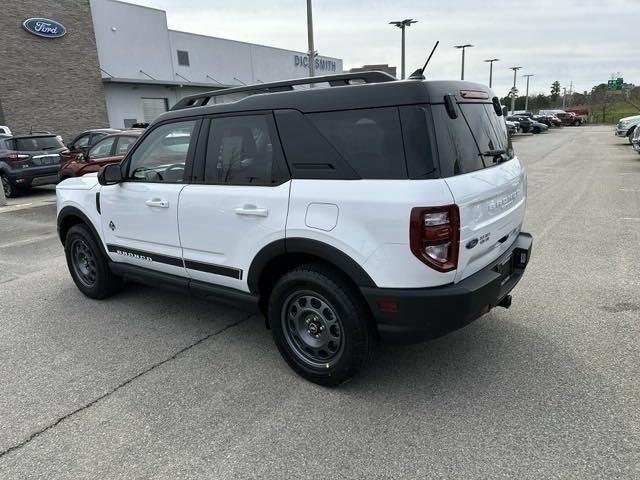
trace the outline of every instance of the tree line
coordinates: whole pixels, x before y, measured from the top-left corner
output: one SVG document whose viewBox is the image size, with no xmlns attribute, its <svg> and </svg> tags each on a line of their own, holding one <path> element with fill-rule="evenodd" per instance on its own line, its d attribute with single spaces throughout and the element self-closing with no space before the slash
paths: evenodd
<svg viewBox="0 0 640 480">
<path fill-rule="evenodd" d="M 640 86 L 626 85 L 622 91 L 614 92 L 610 91 L 606 82 L 592 87 L 591 91 L 567 93 L 565 100 L 565 108 L 578 108 L 587 110 L 595 116 L 603 118 L 599 121 L 607 121 L 607 112 L 612 111 L 615 104 L 619 106 L 615 109 L 620 109 L 619 105 L 627 105 L 629 112 L 640 112 Z M 547 109 L 561 109 L 563 104 L 560 83 L 556 81 L 550 86 L 549 95 L 542 92 L 530 94 L 528 100 L 528 110 L 534 112 Z M 525 110 L 525 96 L 516 90 L 515 110 Z M 512 91 L 506 96 L 500 99 L 502 104 L 510 107 Z"/>
</svg>

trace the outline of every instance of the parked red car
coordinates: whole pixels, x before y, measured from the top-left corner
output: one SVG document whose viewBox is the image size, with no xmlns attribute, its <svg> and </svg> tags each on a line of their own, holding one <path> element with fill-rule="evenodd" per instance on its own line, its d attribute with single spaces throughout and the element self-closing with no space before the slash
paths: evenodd
<svg viewBox="0 0 640 480">
<path fill-rule="evenodd" d="M 61 164 L 58 176 L 60 181 L 73 177 L 81 176 L 87 173 L 96 172 L 104 165 L 120 162 L 131 147 L 145 130 L 139 129 L 131 129 L 112 134 L 105 136 L 89 149 L 86 154 L 78 154 L 72 158 Z"/>
<path fill-rule="evenodd" d="M 67 144 L 68 151 L 63 152 L 61 155 L 61 164 L 63 164 L 70 160 L 74 159 L 80 155 L 86 155 L 91 147 L 97 143 L 101 139 L 108 135 L 121 132 L 123 129 L 101 128 L 87 130 L 76 136 L 72 141 Z"/>
</svg>

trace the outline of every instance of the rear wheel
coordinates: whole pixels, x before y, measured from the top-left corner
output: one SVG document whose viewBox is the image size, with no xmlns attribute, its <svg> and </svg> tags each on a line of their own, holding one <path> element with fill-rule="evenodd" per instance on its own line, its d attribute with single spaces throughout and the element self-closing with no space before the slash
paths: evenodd
<svg viewBox="0 0 640 480">
<path fill-rule="evenodd" d="M 13 198 L 17 196 L 18 196 L 18 189 L 10 182 L 9 178 L 5 175 L 1 175 L 0 178 L 4 192 L 6 198 Z"/>
<path fill-rule="evenodd" d="M 368 308 L 359 294 L 340 274 L 320 264 L 309 264 L 297 268 L 284 275 L 274 286 L 269 299 L 268 315 L 274 340 L 282 356 L 295 371 L 309 381 L 326 386 L 336 386 L 350 378 L 370 361 L 377 341 L 376 335 Z"/>
<path fill-rule="evenodd" d="M 65 238 L 65 251 L 68 268 L 76 285 L 81 292 L 90 298 L 99 299 L 105 298 L 120 289 L 122 285 L 122 279 L 114 275 L 109 269 L 107 260 L 93 235 L 87 226 L 79 224 L 71 227 Z"/>
</svg>

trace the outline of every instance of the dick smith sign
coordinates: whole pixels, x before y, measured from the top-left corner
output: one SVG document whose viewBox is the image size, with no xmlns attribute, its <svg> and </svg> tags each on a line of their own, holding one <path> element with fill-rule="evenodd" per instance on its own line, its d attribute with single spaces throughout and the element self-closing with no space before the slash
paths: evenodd
<svg viewBox="0 0 640 480">
<path fill-rule="evenodd" d="M 321 71 L 330 71 L 335 72 L 337 68 L 336 61 L 324 58 L 316 57 L 315 60 L 315 69 Z M 296 67 L 303 68 L 308 68 L 309 64 L 309 57 L 306 55 L 294 55 L 294 63 Z"/>
<path fill-rule="evenodd" d="M 45 38 L 58 38 L 64 36 L 67 30 L 64 25 L 54 20 L 43 18 L 29 18 L 23 21 L 22 25 L 25 30 L 37 36 Z"/>
</svg>

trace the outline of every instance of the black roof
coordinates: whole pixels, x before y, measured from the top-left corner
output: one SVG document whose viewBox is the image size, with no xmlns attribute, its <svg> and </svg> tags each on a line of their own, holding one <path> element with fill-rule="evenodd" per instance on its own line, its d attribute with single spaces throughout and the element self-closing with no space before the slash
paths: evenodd
<svg viewBox="0 0 640 480">
<path fill-rule="evenodd" d="M 460 94 L 461 90 L 481 91 L 487 93 L 487 101 L 494 97 L 493 92 L 485 85 L 464 81 L 398 80 L 384 72 L 360 72 L 348 74 L 300 79 L 213 91 L 186 97 L 179 102 L 168 112 L 158 117 L 153 123 L 167 120 L 195 116 L 239 112 L 282 109 L 294 109 L 305 113 L 337 110 L 354 109 L 429 103 L 443 103 L 445 94 L 455 95 L 458 101 L 466 102 L 479 100 L 463 99 Z M 331 87 L 295 89 L 295 86 L 322 82 Z M 237 95 L 240 99 L 226 103 L 212 103 L 219 97 Z M 369 80 L 361 83 L 352 82 L 364 76 Z"/>
</svg>

